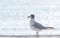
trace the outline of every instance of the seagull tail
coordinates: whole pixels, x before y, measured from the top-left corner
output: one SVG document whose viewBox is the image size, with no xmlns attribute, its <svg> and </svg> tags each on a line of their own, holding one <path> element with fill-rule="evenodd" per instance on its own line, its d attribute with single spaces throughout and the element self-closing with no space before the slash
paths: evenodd
<svg viewBox="0 0 60 38">
<path fill-rule="evenodd" d="M 52 27 L 47 27 L 47 29 L 55 29 Z"/>
</svg>

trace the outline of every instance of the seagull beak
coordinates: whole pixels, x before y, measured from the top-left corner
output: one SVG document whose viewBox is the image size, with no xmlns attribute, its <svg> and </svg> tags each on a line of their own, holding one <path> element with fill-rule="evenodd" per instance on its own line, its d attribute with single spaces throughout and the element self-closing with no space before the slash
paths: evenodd
<svg viewBox="0 0 60 38">
<path fill-rule="evenodd" d="M 32 17 L 30 16 L 26 17 L 28 18 Z"/>
</svg>

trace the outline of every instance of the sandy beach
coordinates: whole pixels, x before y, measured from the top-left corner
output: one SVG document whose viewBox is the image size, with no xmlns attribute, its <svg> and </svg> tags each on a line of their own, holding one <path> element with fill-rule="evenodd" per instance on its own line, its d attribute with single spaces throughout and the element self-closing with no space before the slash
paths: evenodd
<svg viewBox="0 0 60 38">
<path fill-rule="evenodd" d="M 35 35 L 0 35 L 0 38 L 60 38 L 60 35 L 41 35 L 38 37 Z"/>
</svg>

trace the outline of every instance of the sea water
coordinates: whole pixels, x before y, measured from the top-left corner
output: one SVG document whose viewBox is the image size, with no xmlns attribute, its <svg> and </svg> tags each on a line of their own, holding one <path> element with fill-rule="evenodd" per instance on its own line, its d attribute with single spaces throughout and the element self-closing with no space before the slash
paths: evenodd
<svg viewBox="0 0 60 38">
<path fill-rule="evenodd" d="M 50 27 L 54 27 L 56 29 L 54 30 L 46 30 L 40 31 L 40 35 L 59 35 L 60 33 L 60 6 L 59 8 L 60 4 L 60 0 L 0 0 L 0 35 L 35 35 L 35 31 L 33 31 L 30 27 L 29 20 L 31 20 L 26 17 L 32 14 L 34 14 L 36 18 L 35 19 L 36 21 L 44 26 Z"/>
</svg>

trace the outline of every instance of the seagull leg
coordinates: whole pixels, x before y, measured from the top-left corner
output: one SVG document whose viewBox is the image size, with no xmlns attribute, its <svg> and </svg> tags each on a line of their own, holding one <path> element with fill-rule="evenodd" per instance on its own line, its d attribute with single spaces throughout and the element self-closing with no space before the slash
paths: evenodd
<svg viewBox="0 0 60 38">
<path fill-rule="evenodd" d="M 37 33 L 36 31 L 36 35 L 39 35 L 38 31 Z"/>
<path fill-rule="evenodd" d="M 38 38 L 39 36 L 39 32 L 37 30 L 36 35 Z"/>
</svg>

